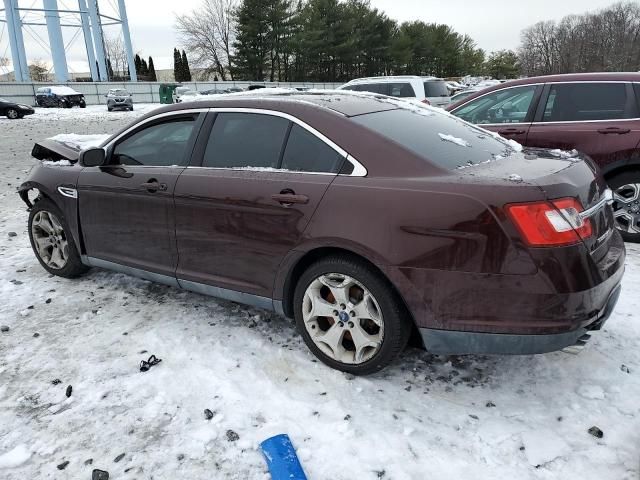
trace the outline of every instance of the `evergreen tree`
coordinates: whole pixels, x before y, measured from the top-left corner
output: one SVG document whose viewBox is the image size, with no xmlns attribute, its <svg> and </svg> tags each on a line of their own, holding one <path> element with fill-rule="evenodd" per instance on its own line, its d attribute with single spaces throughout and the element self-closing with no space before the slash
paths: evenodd
<svg viewBox="0 0 640 480">
<path fill-rule="evenodd" d="M 148 73 L 149 79 L 147 80 L 155 82 L 157 81 L 157 76 L 154 65 L 153 60 L 151 56 L 149 56 L 148 67 Z"/>
<path fill-rule="evenodd" d="M 141 71 L 140 69 L 141 63 L 141 59 L 139 55 L 137 53 L 134 58 L 134 60 L 135 70 L 137 75 L 141 75 Z"/>
<path fill-rule="evenodd" d="M 114 79 L 114 73 L 111 62 L 110 58 L 108 58 L 107 61 L 107 66 L 108 80 L 110 81 Z"/>
<path fill-rule="evenodd" d="M 174 48 L 174 77 L 176 82 L 180 82 L 184 81 L 183 76 L 182 62 L 182 58 L 177 48 Z"/>
<path fill-rule="evenodd" d="M 145 60 L 143 59 L 141 59 L 140 74 L 143 76 L 148 76 L 149 72 L 148 66 Z"/>
<path fill-rule="evenodd" d="M 261 81 L 265 80 L 268 69 L 268 55 L 271 50 L 270 39 L 270 18 L 263 13 L 269 11 L 272 0 L 243 0 L 236 11 L 237 31 L 234 46 L 236 52 L 234 63 L 239 76 L 251 80 Z"/>
<path fill-rule="evenodd" d="M 184 50 L 182 50 L 181 62 L 183 75 L 183 81 L 191 82 L 192 78 L 188 61 L 188 59 Z"/>
</svg>

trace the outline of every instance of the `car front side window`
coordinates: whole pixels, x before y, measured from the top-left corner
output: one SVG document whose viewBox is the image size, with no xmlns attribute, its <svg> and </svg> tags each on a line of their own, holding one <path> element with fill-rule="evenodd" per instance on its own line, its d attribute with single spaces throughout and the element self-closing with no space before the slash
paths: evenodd
<svg viewBox="0 0 640 480">
<path fill-rule="evenodd" d="M 165 166 L 184 165 L 188 163 L 187 148 L 196 123 L 197 115 L 189 115 L 158 123 L 137 131 L 115 145 L 110 163 L 124 165 Z"/>
<path fill-rule="evenodd" d="M 534 84 L 530 86 L 514 87 L 493 92 L 472 100 L 454 111 L 455 115 L 471 123 L 478 124 L 488 124 L 521 123 L 525 122 L 527 114 L 533 100 L 536 87 Z"/>
</svg>

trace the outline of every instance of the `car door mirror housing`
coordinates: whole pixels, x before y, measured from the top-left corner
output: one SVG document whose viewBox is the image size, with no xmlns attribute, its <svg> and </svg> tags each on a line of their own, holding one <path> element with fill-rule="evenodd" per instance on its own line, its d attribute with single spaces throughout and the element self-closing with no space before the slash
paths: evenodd
<svg viewBox="0 0 640 480">
<path fill-rule="evenodd" d="M 106 163 L 106 153 L 104 149 L 99 147 L 95 147 L 84 150 L 80 153 L 79 160 L 80 165 L 86 167 L 93 167 L 104 166 Z"/>
</svg>

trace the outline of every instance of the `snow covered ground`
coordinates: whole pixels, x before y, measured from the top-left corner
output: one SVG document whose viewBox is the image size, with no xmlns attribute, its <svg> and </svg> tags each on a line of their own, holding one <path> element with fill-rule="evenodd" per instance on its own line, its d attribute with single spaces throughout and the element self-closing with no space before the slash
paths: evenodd
<svg viewBox="0 0 640 480">
<path fill-rule="evenodd" d="M 0 478 L 8 480 L 41 479 L 88 479 L 93 468 L 108 470 L 114 479 L 267 479 L 266 467 L 256 445 L 273 434 L 289 433 L 310 480 L 371 479 L 582 479 L 638 480 L 640 468 L 640 248 L 630 244 L 622 297 L 609 323 L 578 357 L 561 353 L 520 357 L 436 357 L 415 349 L 408 350 L 392 367 L 373 377 L 356 378 L 331 370 L 314 360 L 289 321 L 274 314 L 96 269 L 80 280 L 66 280 L 47 275 L 31 252 L 26 227 L 27 213 L 15 190 L 34 162 L 28 155 L 34 141 L 61 133 L 92 134 L 114 131 L 144 111 L 138 104 L 134 112 L 106 113 L 106 107 L 68 110 L 42 110 L 25 120 L 0 122 L 0 324 L 10 328 L 0 334 Z M 163 361 L 144 374 L 138 371 L 138 363 L 153 353 Z M 600 440 L 587 432 L 595 425 L 605 434 Z M 204 409 L 211 409 L 214 418 L 205 419 Z M 73 392 L 68 400 L 65 393 L 70 384 Z"/>
</svg>

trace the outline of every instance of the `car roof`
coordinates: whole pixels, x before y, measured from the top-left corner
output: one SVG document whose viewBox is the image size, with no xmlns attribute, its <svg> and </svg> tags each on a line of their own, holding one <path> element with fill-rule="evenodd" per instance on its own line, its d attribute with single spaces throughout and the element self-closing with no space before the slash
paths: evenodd
<svg viewBox="0 0 640 480">
<path fill-rule="evenodd" d="M 367 83 L 384 82 L 407 81 L 414 80 L 421 81 L 445 81 L 441 78 L 430 76 L 423 76 L 401 75 L 396 76 L 389 76 L 369 77 L 365 77 L 351 80 L 347 84 Z"/>
<path fill-rule="evenodd" d="M 577 82 L 640 82 L 640 72 L 597 72 L 595 73 L 582 73 L 562 74 L 528 77 L 509 81 L 484 88 L 458 102 L 453 103 L 446 107 L 446 110 L 450 111 L 458 107 L 464 103 L 465 104 L 480 96 L 485 95 L 490 92 L 516 86 L 537 84 L 550 83 Z"/>
<path fill-rule="evenodd" d="M 269 109 L 295 114 L 305 109 L 314 108 L 327 110 L 348 117 L 399 108 L 386 96 L 371 94 L 355 94 L 349 91 L 332 90 L 327 92 L 319 91 L 302 91 L 275 89 L 263 89 L 250 92 L 223 94 L 210 99 L 205 99 L 172 105 L 162 108 L 163 112 L 183 110 L 197 108 L 244 108 Z M 157 114 L 161 109 L 151 112 Z"/>
</svg>

